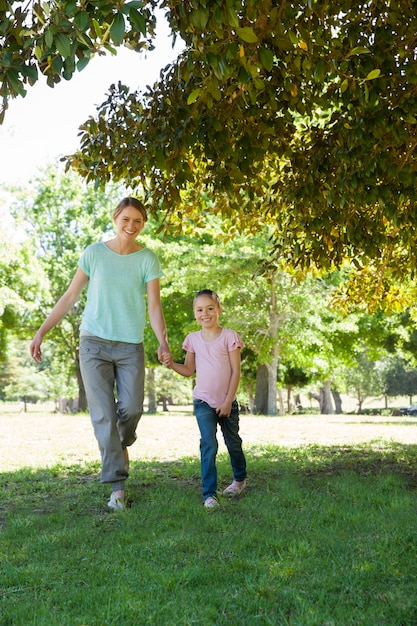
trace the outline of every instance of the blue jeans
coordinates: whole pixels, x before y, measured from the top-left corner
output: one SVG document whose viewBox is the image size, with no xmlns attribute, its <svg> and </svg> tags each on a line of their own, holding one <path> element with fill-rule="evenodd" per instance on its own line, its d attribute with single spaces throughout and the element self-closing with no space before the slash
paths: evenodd
<svg viewBox="0 0 417 626">
<path fill-rule="evenodd" d="M 102 459 L 101 482 L 112 483 L 112 490 L 124 489 L 124 482 L 128 475 L 122 450 L 136 441 L 136 428 L 143 411 L 144 389 L 144 353 L 143 344 L 134 344 L 104 340 L 91 335 L 81 335 L 79 348 L 80 367 L 92 423 Z"/>
<path fill-rule="evenodd" d="M 216 457 L 218 449 L 217 432 L 217 424 L 220 426 L 229 455 L 234 479 L 239 482 L 246 479 L 246 460 L 242 448 L 242 440 L 239 434 L 239 403 L 235 400 L 232 405 L 231 416 L 223 418 L 217 415 L 216 410 L 203 401 L 195 399 L 194 404 L 194 410 L 201 435 L 200 443 L 202 490 L 204 499 L 215 495 L 217 490 L 217 478 Z"/>
</svg>

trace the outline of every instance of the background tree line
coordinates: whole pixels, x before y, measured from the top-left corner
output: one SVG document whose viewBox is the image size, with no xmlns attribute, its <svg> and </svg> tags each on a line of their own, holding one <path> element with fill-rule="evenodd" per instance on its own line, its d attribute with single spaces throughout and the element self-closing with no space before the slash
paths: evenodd
<svg viewBox="0 0 417 626">
<path fill-rule="evenodd" d="M 246 344 L 242 357 L 241 404 L 252 411 L 270 415 L 292 411 L 299 402 L 296 396 L 302 391 L 317 401 L 320 412 L 342 412 L 341 394 L 348 392 L 356 396 L 359 410 L 367 398 L 374 396 L 409 396 L 411 401 L 417 390 L 416 362 L 417 352 L 417 333 L 414 308 L 409 308 L 401 313 L 340 311 L 338 304 L 345 287 L 346 276 L 343 271 L 296 273 L 284 263 L 265 264 L 271 249 L 271 229 L 267 225 L 255 233 L 240 234 L 227 229 L 222 220 L 211 211 L 211 197 L 206 195 L 206 208 L 197 225 L 184 223 L 183 234 L 159 237 L 163 213 L 149 221 L 142 241 L 157 253 L 163 266 L 162 295 L 170 342 L 176 359 L 183 359 L 182 342 L 187 333 L 196 328 L 191 310 L 194 291 L 204 288 L 216 289 L 224 304 L 223 323 L 240 332 Z M 44 363 L 39 367 L 29 362 L 28 340 L 71 281 L 82 249 L 112 232 L 111 212 L 124 192 L 119 185 L 109 185 L 103 190 L 94 190 L 75 175 L 51 166 L 29 189 L 14 189 L 12 195 L 2 194 L 4 206 L 11 199 L 12 226 L 0 231 L 1 246 L 6 251 L 0 262 L 0 328 L 1 344 L 0 399 L 28 401 L 77 397 L 80 410 L 86 408 L 78 361 L 78 335 L 84 296 L 64 321 L 49 334 L 44 347 Z M 146 335 L 148 410 L 155 410 L 158 402 L 184 403 L 190 400 L 191 384 L 161 367 L 156 358 L 154 336 L 148 327 Z"/>
</svg>

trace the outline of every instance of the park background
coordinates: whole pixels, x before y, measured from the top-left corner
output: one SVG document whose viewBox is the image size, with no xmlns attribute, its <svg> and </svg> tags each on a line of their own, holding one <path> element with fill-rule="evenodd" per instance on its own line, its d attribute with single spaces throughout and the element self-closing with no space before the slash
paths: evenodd
<svg viewBox="0 0 417 626">
<path fill-rule="evenodd" d="M 2 102 L 0 136 L 0 459 L 2 498 L 0 505 L 0 622 L 14 626 L 210 624 L 414 626 L 417 622 L 416 417 L 401 412 L 416 396 L 416 148 L 417 18 L 410 2 L 286 2 L 226 0 L 83 2 L 68 0 L 57 3 L 0 2 L 0 77 Z M 197 288 L 217 289 L 224 304 L 223 323 L 242 334 L 241 426 L 250 474 L 244 498 L 222 504 L 216 515 L 206 515 L 201 505 L 197 431 L 190 404 L 191 384 L 158 365 L 151 329 L 146 335 L 147 399 L 138 442 L 133 449 L 127 512 L 109 515 L 78 368 L 77 348 L 81 303 L 45 341 L 43 364 L 30 363 L 28 346 L 33 333 L 68 284 L 84 246 L 111 235 L 111 212 L 121 197 L 131 193 L 145 196 L 152 216 L 140 241 L 157 252 L 163 267 L 162 296 L 174 357 L 182 359 L 182 338 L 193 328 L 192 297 Z M 230 481 L 229 461 L 221 444 L 218 462 L 220 485 Z M 155 14 L 162 36 L 153 52 Z"/>
</svg>

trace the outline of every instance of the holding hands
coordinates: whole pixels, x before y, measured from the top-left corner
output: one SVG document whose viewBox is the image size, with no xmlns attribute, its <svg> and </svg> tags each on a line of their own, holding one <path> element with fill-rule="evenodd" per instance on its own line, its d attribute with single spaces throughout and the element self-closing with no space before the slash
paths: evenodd
<svg viewBox="0 0 417 626">
<path fill-rule="evenodd" d="M 163 351 L 159 352 L 158 350 L 158 356 L 159 360 L 163 365 L 167 367 L 171 367 L 173 362 L 173 358 L 171 352 Z"/>
</svg>

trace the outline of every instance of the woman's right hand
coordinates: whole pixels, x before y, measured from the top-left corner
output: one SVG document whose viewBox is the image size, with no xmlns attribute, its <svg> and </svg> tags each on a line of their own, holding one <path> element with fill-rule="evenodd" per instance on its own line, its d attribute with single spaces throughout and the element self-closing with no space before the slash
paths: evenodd
<svg viewBox="0 0 417 626">
<path fill-rule="evenodd" d="M 160 362 L 161 362 L 164 366 L 169 367 L 171 366 L 173 362 L 173 358 L 171 352 L 163 352 L 161 356 Z"/>
<path fill-rule="evenodd" d="M 30 354 L 33 359 L 37 362 L 41 362 L 42 360 L 42 353 L 41 348 L 42 338 L 37 334 L 33 340 L 30 345 Z"/>
</svg>

